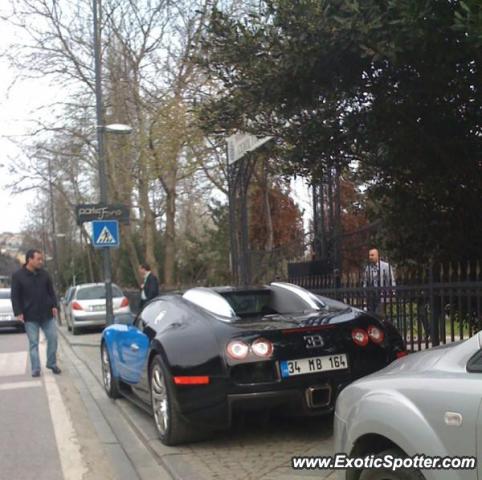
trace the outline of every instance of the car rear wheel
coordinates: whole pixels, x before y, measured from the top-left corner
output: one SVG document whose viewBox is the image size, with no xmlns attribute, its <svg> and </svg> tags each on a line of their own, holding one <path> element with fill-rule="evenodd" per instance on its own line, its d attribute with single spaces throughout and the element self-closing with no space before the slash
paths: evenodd
<svg viewBox="0 0 482 480">
<path fill-rule="evenodd" d="M 107 348 L 104 342 L 103 344 L 102 342 L 101 351 L 102 374 L 103 380 L 104 388 L 107 394 L 111 398 L 118 398 L 121 396 L 117 379 L 113 376 L 110 358 Z"/>
<path fill-rule="evenodd" d="M 156 428 L 163 444 L 171 446 L 194 441 L 199 440 L 205 436 L 201 431 L 188 424 L 181 416 L 176 407 L 173 401 L 174 389 L 172 378 L 160 356 L 158 354 L 153 360 L 150 370 L 150 382 L 152 407 Z"/>
<path fill-rule="evenodd" d="M 361 473 L 359 480 L 424 480 L 424 477 L 419 470 L 411 469 L 398 470 L 394 471 L 387 469 L 364 469 Z M 394 457 L 402 458 L 406 456 L 401 450 L 395 449 L 389 449 L 378 454 L 377 457 L 383 457 L 387 455 L 391 455 Z"/>
<path fill-rule="evenodd" d="M 73 324 L 72 323 L 71 330 L 73 335 L 75 336 L 79 334 L 80 332 L 80 331 L 79 327 L 77 327 Z"/>
</svg>

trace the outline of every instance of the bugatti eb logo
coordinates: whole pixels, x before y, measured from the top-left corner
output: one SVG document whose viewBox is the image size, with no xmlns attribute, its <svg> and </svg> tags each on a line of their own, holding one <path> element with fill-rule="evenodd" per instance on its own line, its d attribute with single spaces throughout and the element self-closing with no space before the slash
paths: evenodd
<svg viewBox="0 0 482 480">
<path fill-rule="evenodd" d="M 316 335 L 311 335 L 305 336 L 303 337 L 305 341 L 305 347 L 308 349 L 323 347 L 324 343 L 323 339 L 321 335 L 315 334 Z"/>
</svg>

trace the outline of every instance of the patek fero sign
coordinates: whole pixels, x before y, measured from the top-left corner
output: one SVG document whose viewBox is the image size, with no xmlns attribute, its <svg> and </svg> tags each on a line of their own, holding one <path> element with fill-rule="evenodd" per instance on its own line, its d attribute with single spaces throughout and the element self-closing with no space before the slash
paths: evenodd
<svg viewBox="0 0 482 480">
<path fill-rule="evenodd" d="M 76 216 L 77 224 L 80 225 L 83 223 L 98 220 L 116 220 L 127 225 L 129 222 L 129 216 L 130 212 L 127 206 L 120 204 L 80 204 L 76 206 Z"/>
</svg>

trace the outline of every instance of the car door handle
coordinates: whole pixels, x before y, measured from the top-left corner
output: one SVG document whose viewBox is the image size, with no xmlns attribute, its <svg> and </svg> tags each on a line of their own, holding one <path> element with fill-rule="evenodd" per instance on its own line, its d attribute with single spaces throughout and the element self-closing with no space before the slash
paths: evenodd
<svg viewBox="0 0 482 480">
<path fill-rule="evenodd" d="M 137 352 L 139 350 L 139 346 L 136 344 L 134 343 L 130 345 L 130 349 L 135 352 Z"/>
</svg>

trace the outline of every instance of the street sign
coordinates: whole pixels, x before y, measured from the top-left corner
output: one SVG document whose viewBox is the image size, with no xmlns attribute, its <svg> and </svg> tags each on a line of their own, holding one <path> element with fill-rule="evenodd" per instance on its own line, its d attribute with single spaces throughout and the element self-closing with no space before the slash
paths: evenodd
<svg viewBox="0 0 482 480">
<path fill-rule="evenodd" d="M 227 138 L 228 154 L 228 164 L 233 164 L 245 155 L 245 154 L 258 148 L 274 137 L 269 136 L 261 138 L 256 137 L 256 136 L 240 132 Z"/>
<path fill-rule="evenodd" d="M 95 220 L 116 220 L 127 225 L 129 222 L 129 209 L 127 206 L 120 204 L 105 204 L 99 203 L 97 204 L 82 204 L 76 205 L 76 219 L 78 225 Z"/>
<path fill-rule="evenodd" d="M 119 222 L 116 220 L 93 220 L 92 223 L 92 243 L 95 248 L 108 248 L 119 247 L 120 243 L 119 228 Z"/>
</svg>

